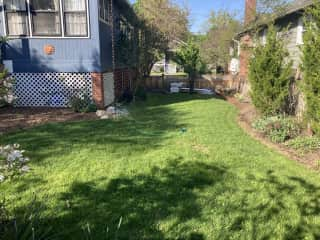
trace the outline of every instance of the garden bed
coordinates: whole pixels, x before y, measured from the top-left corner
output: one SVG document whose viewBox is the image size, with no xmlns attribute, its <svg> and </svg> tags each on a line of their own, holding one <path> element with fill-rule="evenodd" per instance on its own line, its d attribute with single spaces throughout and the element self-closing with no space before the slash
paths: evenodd
<svg viewBox="0 0 320 240">
<path fill-rule="evenodd" d="M 28 128 L 36 125 L 53 122 L 79 121 L 84 120 L 97 119 L 95 113 L 75 113 L 70 109 L 60 108 L 54 109 L 56 108 L 8 108 L 0 108 L 0 134 L 14 130 Z"/>
<path fill-rule="evenodd" d="M 301 163 L 312 169 L 319 170 L 320 166 L 320 151 L 312 151 L 304 153 L 288 147 L 281 143 L 274 143 L 267 137 L 252 127 L 252 124 L 259 116 L 254 107 L 249 103 L 245 102 L 241 102 L 235 98 L 227 98 L 228 101 L 238 108 L 239 114 L 238 120 L 239 124 L 249 135 L 271 148 L 276 150 L 284 155 Z"/>
</svg>

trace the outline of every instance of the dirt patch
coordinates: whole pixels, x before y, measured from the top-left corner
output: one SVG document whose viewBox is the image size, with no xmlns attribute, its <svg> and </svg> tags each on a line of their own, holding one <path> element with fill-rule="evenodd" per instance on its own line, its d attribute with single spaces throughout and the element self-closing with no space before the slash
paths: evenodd
<svg viewBox="0 0 320 240">
<path fill-rule="evenodd" d="M 303 164 L 309 168 L 319 170 L 320 156 L 320 151 L 311 153 L 301 154 L 301 152 L 291 149 L 287 147 L 282 144 L 278 144 L 274 143 L 262 134 L 252 128 L 252 123 L 258 116 L 258 114 L 254 108 L 250 103 L 240 102 L 235 98 L 227 97 L 227 101 L 234 105 L 234 106 L 238 108 L 239 112 L 238 121 L 239 125 L 252 137 L 261 142 L 270 148 L 274 149 L 284 155 L 298 162 Z"/>
<path fill-rule="evenodd" d="M 87 120 L 97 119 L 96 114 L 94 113 L 75 113 L 69 109 L 63 109 L 41 108 L 2 108 L 0 111 L 0 134 L 11 131 L 28 128 L 38 125 L 46 123 L 57 122 L 78 121 Z"/>
</svg>

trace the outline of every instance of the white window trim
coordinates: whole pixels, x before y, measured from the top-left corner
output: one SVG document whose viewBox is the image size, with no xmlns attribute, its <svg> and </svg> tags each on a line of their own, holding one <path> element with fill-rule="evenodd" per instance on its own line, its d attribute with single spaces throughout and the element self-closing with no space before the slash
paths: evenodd
<svg viewBox="0 0 320 240">
<path fill-rule="evenodd" d="M 303 22 L 303 18 L 301 16 L 298 21 L 297 29 L 296 44 L 297 45 L 302 45 L 304 44 L 303 39 L 303 35 L 305 31 Z"/>
<path fill-rule="evenodd" d="M 261 42 L 264 47 L 267 43 L 267 39 L 268 29 L 266 28 L 264 28 L 261 41 Z"/>
<path fill-rule="evenodd" d="M 9 36 L 7 32 L 7 22 L 5 14 L 4 5 L 4 0 L 0 0 L 2 5 L 2 9 L 4 32 L 4 36 L 6 36 L 10 39 L 87 39 L 91 38 L 90 25 L 90 19 L 89 10 L 90 6 L 89 4 L 89 0 L 86 0 L 87 30 L 87 36 L 65 36 L 64 25 L 63 7 L 62 2 L 64 0 L 59 0 L 60 6 L 61 25 L 62 35 L 60 36 L 33 36 L 31 19 L 30 0 L 26 0 L 27 5 L 29 29 L 29 36 L 20 36 L 22 37 L 16 36 Z"/>
</svg>

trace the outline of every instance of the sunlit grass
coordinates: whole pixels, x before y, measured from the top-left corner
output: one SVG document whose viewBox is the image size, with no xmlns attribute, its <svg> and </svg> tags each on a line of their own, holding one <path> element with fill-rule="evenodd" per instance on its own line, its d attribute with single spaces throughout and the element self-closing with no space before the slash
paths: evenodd
<svg viewBox="0 0 320 240">
<path fill-rule="evenodd" d="M 276 153 L 252 139 L 239 128 L 236 122 L 236 109 L 223 100 L 187 95 L 151 95 L 146 103 L 137 103 L 130 106 L 131 118 L 114 121 L 92 121 L 76 123 L 50 124 L 8 135 L 1 138 L 1 143 L 20 143 L 31 159 L 32 172 L 18 179 L 0 185 L 1 194 L 6 197 L 11 213 L 21 214 L 25 211 L 35 195 L 44 208 L 41 214 L 43 227 L 50 226 L 61 235 L 58 239 L 84 239 L 83 227 L 89 225 L 92 239 L 123 239 L 295 239 L 320 239 L 320 176 L 315 172 L 308 170 L 303 166 Z M 120 229 L 116 228 L 122 218 Z"/>
</svg>

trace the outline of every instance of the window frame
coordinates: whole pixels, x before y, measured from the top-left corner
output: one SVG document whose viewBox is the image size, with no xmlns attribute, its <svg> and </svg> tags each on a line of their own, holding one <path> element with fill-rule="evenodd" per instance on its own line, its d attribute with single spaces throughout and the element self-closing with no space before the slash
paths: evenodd
<svg viewBox="0 0 320 240">
<path fill-rule="evenodd" d="M 63 1 L 65 0 L 58 0 L 60 5 L 59 16 L 60 14 L 60 25 L 61 33 L 59 36 L 55 35 L 34 35 L 33 33 L 32 22 L 32 14 L 30 6 L 30 0 L 26 0 L 27 8 L 28 31 L 28 36 L 12 36 L 8 34 L 8 30 L 7 29 L 8 23 L 6 17 L 6 13 L 4 9 L 4 0 L 0 0 L 1 5 L 2 3 L 3 9 L 2 13 L 4 32 L 4 36 L 8 37 L 10 39 L 87 39 L 91 38 L 90 14 L 89 13 L 90 7 L 89 0 L 85 0 L 86 6 L 87 29 L 87 36 L 68 36 L 65 32 L 65 21 L 64 16 Z"/>
<path fill-rule="evenodd" d="M 87 14 L 88 10 L 88 2 L 89 1 L 85 0 L 85 11 L 78 11 L 80 10 L 72 11 L 67 11 L 64 9 L 64 5 L 60 7 L 62 8 L 62 12 L 63 16 L 61 16 L 63 19 L 63 23 L 62 21 L 63 26 L 63 30 L 65 38 L 66 37 L 74 37 L 76 38 L 87 37 L 89 33 L 88 27 L 89 23 L 89 19 Z M 86 16 L 86 22 L 87 26 L 86 35 L 68 35 L 66 31 L 66 13 L 73 14 L 85 14 Z"/>
<path fill-rule="evenodd" d="M 62 27 L 63 21 L 62 23 L 61 13 L 63 13 L 61 2 L 62 1 L 58 0 L 57 1 L 59 5 L 59 9 L 54 11 L 55 10 L 32 10 L 30 6 L 30 1 L 33 1 L 31 0 L 27 0 L 28 8 L 29 8 L 28 15 L 30 11 L 31 20 L 31 24 L 28 26 L 30 27 L 29 31 L 30 35 L 37 37 L 62 37 L 63 35 L 62 31 Z M 38 13 L 53 14 L 58 14 L 59 22 L 59 33 L 53 33 L 49 35 L 50 34 L 42 34 L 36 33 L 35 34 L 33 25 L 34 23 L 34 15 Z M 60 8 L 60 12 L 59 10 Z"/>
<path fill-rule="evenodd" d="M 304 33 L 306 30 L 304 24 L 303 17 L 300 17 L 298 20 L 297 27 L 296 44 L 297 46 L 304 45 L 304 38 L 303 40 Z"/>
<path fill-rule="evenodd" d="M 15 38 L 22 38 L 27 37 L 30 35 L 29 22 L 30 21 L 29 16 L 29 6 L 27 1 L 25 1 L 26 7 L 25 5 L 26 9 L 25 11 L 18 10 L 14 11 L 13 10 L 7 11 L 5 7 L 4 6 L 4 0 L 1 1 L 2 5 L 2 6 L 4 29 L 5 36 L 9 36 Z M 6 23 L 10 22 L 8 20 L 8 13 L 23 13 L 21 12 L 26 13 L 26 17 L 27 33 L 26 35 L 9 35 L 9 24 Z"/>
<path fill-rule="evenodd" d="M 106 24 L 111 26 L 112 19 L 111 12 L 111 1 L 109 0 L 98 0 L 98 17 L 100 21 Z M 105 20 L 107 19 L 101 17 L 100 13 L 101 9 L 100 1 L 103 1 L 103 14 L 105 18 L 105 8 L 104 8 L 106 1 L 109 5 L 108 12 L 109 10 L 108 16 L 108 20 Z"/>
</svg>

